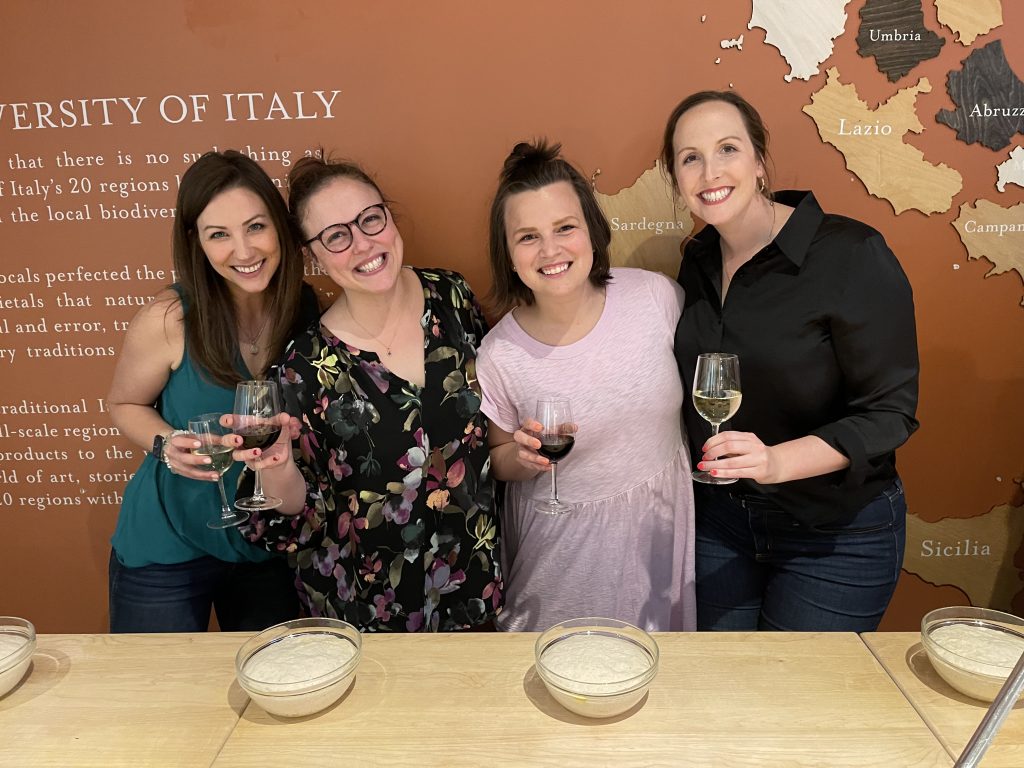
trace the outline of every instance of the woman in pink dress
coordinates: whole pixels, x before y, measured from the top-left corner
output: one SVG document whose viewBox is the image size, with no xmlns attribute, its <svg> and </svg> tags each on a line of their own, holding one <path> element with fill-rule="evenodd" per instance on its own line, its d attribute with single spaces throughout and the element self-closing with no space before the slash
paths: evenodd
<svg viewBox="0 0 1024 768">
<path fill-rule="evenodd" d="M 650 630 L 693 630 L 695 625 L 692 487 L 688 454 L 680 417 L 683 395 L 672 344 L 684 297 L 678 285 L 657 273 L 609 266 L 610 228 L 586 179 L 559 155 L 559 146 L 518 144 L 506 161 L 491 210 L 490 251 L 495 303 L 504 316 L 483 341 L 477 362 L 495 477 L 508 482 L 502 512 L 506 606 L 496 621 L 500 629 L 536 631 L 570 618 L 588 616 L 616 618 Z M 550 461 L 538 453 L 536 400 L 549 397 L 567 398 L 571 404 L 576 438 L 572 451 L 558 463 L 559 498 L 572 506 L 568 514 L 545 514 L 541 506 L 550 493 Z"/>
</svg>

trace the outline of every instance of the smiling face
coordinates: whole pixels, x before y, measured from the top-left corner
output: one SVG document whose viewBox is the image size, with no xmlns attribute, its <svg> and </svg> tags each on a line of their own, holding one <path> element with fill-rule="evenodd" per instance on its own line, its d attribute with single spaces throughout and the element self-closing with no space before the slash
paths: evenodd
<svg viewBox="0 0 1024 768">
<path fill-rule="evenodd" d="M 281 249 L 278 234 L 265 203 L 256 193 L 244 187 L 237 187 L 223 191 L 213 197 L 196 220 L 196 235 L 210 265 L 226 282 L 232 294 L 236 296 L 260 293 L 266 289 L 281 262 Z"/>
<path fill-rule="evenodd" d="M 387 213 L 387 224 L 381 232 L 371 236 L 364 234 L 355 223 L 349 225 L 352 232 L 352 245 L 340 254 L 328 251 L 318 239 L 306 246 L 332 280 L 343 290 L 373 293 L 385 293 L 393 289 L 399 277 L 403 261 L 403 242 L 391 216 Z M 352 222 L 368 208 L 383 203 L 381 196 L 373 187 L 355 179 L 338 177 L 313 193 L 303 205 L 301 226 L 304 241 L 315 237 L 326 228 L 338 223 Z"/>
<path fill-rule="evenodd" d="M 765 201 L 758 188 L 765 171 L 762 161 L 754 147 L 740 111 L 734 105 L 720 101 L 709 101 L 700 104 L 682 114 L 676 124 L 673 136 L 673 163 L 678 192 L 693 213 L 706 222 L 720 229 L 744 221 L 748 214 Z"/>
<path fill-rule="evenodd" d="M 570 182 L 561 181 L 537 189 L 518 193 L 509 197 L 505 204 L 506 239 L 513 266 L 520 279 L 533 293 L 538 304 L 546 299 L 577 298 L 585 291 L 593 288 L 589 278 L 593 263 L 593 248 L 581 204 Z"/>
</svg>

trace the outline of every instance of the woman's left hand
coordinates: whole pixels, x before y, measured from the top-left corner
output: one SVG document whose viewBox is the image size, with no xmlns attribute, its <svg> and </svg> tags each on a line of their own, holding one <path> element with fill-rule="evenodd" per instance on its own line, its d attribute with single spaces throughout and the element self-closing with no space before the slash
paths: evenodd
<svg viewBox="0 0 1024 768">
<path fill-rule="evenodd" d="M 710 438 L 703 446 L 703 454 L 696 468 L 708 472 L 715 477 L 728 478 L 747 478 L 762 484 L 778 483 L 778 467 L 772 446 L 766 446 L 754 433 L 726 431 Z"/>
</svg>

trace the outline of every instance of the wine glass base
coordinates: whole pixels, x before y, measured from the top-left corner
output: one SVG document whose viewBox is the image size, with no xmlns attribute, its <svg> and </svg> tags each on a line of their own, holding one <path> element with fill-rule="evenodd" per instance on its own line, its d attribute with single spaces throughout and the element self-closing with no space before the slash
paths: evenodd
<svg viewBox="0 0 1024 768">
<path fill-rule="evenodd" d="M 694 481 L 706 484 L 731 484 L 737 482 L 737 478 L 725 478 L 714 476 L 705 471 L 692 471 L 691 476 Z"/>
<path fill-rule="evenodd" d="M 249 515 L 244 513 L 239 510 L 236 510 L 215 520 L 212 520 L 207 523 L 207 527 L 211 529 L 224 529 L 240 525 L 248 521 Z"/>
<path fill-rule="evenodd" d="M 535 511 L 543 514 L 554 515 L 562 515 L 572 512 L 576 506 L 557 500 L 544 499 L 546 500 L 537 501 L 534 506 Z"/>
<path fill-rule="evenodd" d="M 248 512 L 257 511 L 273 510 L 281 506 L 283 502 L 282 499 L 271 496 L 265 496 L 262 498 L 253 497 L 245 499 L 237 500 L 234 505 L 236 509 Z"/>
</svg>

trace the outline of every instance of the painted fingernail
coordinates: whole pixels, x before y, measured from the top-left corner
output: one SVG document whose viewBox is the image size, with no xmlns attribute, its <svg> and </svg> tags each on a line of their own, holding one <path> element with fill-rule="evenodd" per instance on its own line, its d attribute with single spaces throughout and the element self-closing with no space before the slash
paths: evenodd
<svg viewBox="0 0 1024 768">
<path fill-rule="evenodd" d="M 698 470 L 703 470 L 705 469 L 705 465 L 703 462 L 699 462 L 697 466 Z"/>
<path fill-rule="evenodd" d="M 713 469 L 714 470 L 710 470 L 709 474 L 713 476 L 717 476 L 718 475 L 718 471 Z"/>
</svg>

